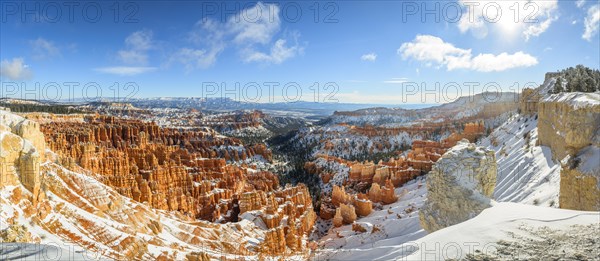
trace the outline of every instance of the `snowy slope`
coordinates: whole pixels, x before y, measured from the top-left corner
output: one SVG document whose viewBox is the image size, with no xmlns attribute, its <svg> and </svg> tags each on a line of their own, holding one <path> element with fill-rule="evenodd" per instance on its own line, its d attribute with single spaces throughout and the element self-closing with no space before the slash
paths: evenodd
<svg viewBox="0 0 600 261">
<path fill-rule="evenodd" d="M 323 249 L 318 257 L 339 260 L 440 260 L 465 258 L 469 254 L 484 253 L 490 255 L 497 255 L 496 251 L 509 242 L 512 247 L 521 247 L 520 252 L 509 254 L 517 254 L 521 257 L 532 258 L 528 253 L 551 254 L 560 254 L 572 257 L 582 253 L 599 257 L 600 241 L 592 241 L 597 237 L 596 232 L 600 231 L 600 212 L 587 212 L 535 206 L 515 203 L 504 202 L 497 203 L 472 219 L 462 223 L 442 229 L 428 235 L 418 226 L 418 214 L 407 221 L 394 223 L 393 232 L 399 236 L 352 248 L 346 247 L 328 252 Z M 544 253 L 544 249 L 533 248 L 547 245 L 546 239 L 557 246 L 557 253 Z M 351 237 L 345 241 L 358 241 L 358 237 Z M 561 238 L 568 234 L 570 238 Z M 588 241 L 585 245 L 580 241 Z M 353 232 L 343 231 L 348 234 Z"/>
<path fill-rule="evenodd" d="M 478 216 L 470 220 L 435 232 L 414 242 L 402 246 L 398 246 L 395 252 L 388 253 L 388 257 L 399 257 L 407 255 L 406 260 L 428 260 L 455 259 L 464 258 L 468 254 L 474 254 L 476 249 L 488 254 L 493 254 L 498 247 L 496 243 L 502 240 L 511 242 L 515 238 L 538 240 L 543 237 L 539 231 L 540 228 L 547 227 L 552 230 L 563 230 L 567 232 L 577 228 L 573 225 L 592 225 L 593 232 L 597 231 L 600 221 L 600 212 L 589 212 L 541 207 L 507 202 L 505 203 L 498 203 L 492 207 L 485 210 Z M 571 243 L 565 239 L 556 238 L 555 240 L 563 240 L 560 245 L 567 246 Z M 565 251 L 578 251 L 575 241 L 572 248 L 566 247 Z M 590 236 L 583 232 L 576 235 L 581 237 Z M 544 250 L 538 249 L 538 255 L 545 255 Z M 600 246 L 600 242 L 596 241 L 593 245 L 597 247 Z M 526 246 L 530 247 L 535 244 L 528 242 Z M 598 248 L 594 256 L 598 257 Z M 515 237 L 513 233 L 520 236 Z M 527 252 L 524 248 L 523 254 Z"/>
<path fill-rule="evenodd" d="M 406 260 L 435 260 L 453 257 L 465 258 L 470 242 L 481 249 L 489 243 L 489 249 L 495 249 L 497 241 L 514 239 L 512 232 L 527 238 L 535 238 L 536 229 L 544 224 L 555 230 L 574 231 L 569 226 L 575 224 L 583 225 L 600 222 L 600 212 L 581 212 L 551 208 L 557 207 L 560 177 L 560 164 L 552 161 L 550 149 L 542 146 L 536 146 L 537 138 L 537 119 L 533 116 L 529 117 L 516 114 L 510 117 L 488 137 L 482 139 L 479 145 L 495 151 L 498 169 L 497 183 L 493 197 L 493 207 L 486 210 L 473 219 L 428 235 L 419 225 L 418 212 L 426 198 L 426 190 L 423 179 L 411 182 L 396 190 L 397 195 L 404 193 L 397 202 L 378 211 L 374 211 L 371 215 L 358 219 L 357 223 L 366 228 L 367 232 L 362 233 L 353 231 L 350 225 L 334 228 L 320 242 L 320 249 L 315 256 L 326 259 L 357 260 L 387 260 L 399 258 Z M 414 211 L 404 212 L 412 206 L 416 207 Z M 435 249 L 440 247 L 443 251 L 422 251 Z M 532 231 L 523 231 L 524 224 Z M 375 226 L 380 231 L 372 232 Z M 396 214 L 400 214 L 401 218 L 397 218 Z"/>
<path fill-rule="evenodd" d="M 550 148 L 543 146 L 536 146 L 537 138 L 537 120 L 535 116 L 528 117 L 517 114 L 508 119 L 505 123 L 495 130 L 487 137 L 481 140 L 480 145 L 495 151 L 498 168 L 497 182 L 493 197 L 496 201 L 511 202 L 558 207 L 558 197 L 560 181 L 560 163 L 553 162 Z"/>
<path fill-rule="evenodd" d="M 395 246 L 423 237 L 428 233 L 421 228 L 419 221 L 419 209 L 423 204 L 426 198 L 426 189 L 424 177 L 420 177 L 394 190 L 399 197 L 398 202 L 388 205 L 384 205 L 382 210 L 374 210 L 371 214 L 366 217 L 359 219 L 355 222 L 367 230 L 364 233 L 352 231 L 352 225 L 345 225 L 338 228 L 332 228 L 327 235 L 320 240 L 319 245 L 320 249 L 315 254 L 316 260 L 370 260 L 382 253 L 390 251 L 394 251 Z"/>
</svg>

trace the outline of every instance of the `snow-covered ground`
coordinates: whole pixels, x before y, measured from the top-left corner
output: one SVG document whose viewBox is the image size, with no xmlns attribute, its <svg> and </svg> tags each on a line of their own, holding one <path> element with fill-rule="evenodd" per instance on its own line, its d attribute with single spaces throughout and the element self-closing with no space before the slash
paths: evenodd
<svg viewBox="0 0 600 261">
<path fill-rule="evenodd" d="M 348 260 L 437 260 L 462 259 L 470 255 L 500 256 L 506 259 L 506 249 L 510 250 L 510 259 L 522 258 L 526 260 L 547 255 L 563 258 L 580 256 L 595 259 L 600 258 L 599 245 L 596 232 L 600 231 L 600 213 L 560 209 L 507 202 L 495 202 L 492 207 L 485 210 L 473 219 L 443 229 L 429 234 L 420 228 L 417 210 L 400 219 L 393 219 L 394 215 L 407 206 L 405 198 L 392 205 L 392 214 L 387 214 L 386 208 L 356 222 L 369 225 L 366 232 L 362 234 L 353 232 L 348 225 L 335 230 L 321 243 L 324 248 L 315 254 L 317 259 Z M 544 248 L 548 241 L 561 250 L 550 253 Z M 372 226 L 384 226 L 382 230 L 371 234 Z M 339 248 L 338 243 L 345 243 L 344 247 Z M 336 233 L 343 237 L 338 239 Z"/>
<path fill-rule="evenodd" d="M 469 254 L 476 254 L 476 250 L 488 255 L 494 256 L 499 248 L 498 241 L 513 241 L 513 235 L 517 234 L 526 239 L 531 239 L 532 243 L 540 239 L 541 235 L 536 231 L 547 226 L 551 230 L 561 230 L 568 231 L 572 229 L 574 225 L 592 225 L 591 228 L 596 232 L 600 223 L 600 213 L 541 207 L 523 204 L 504 202 L 497 203 L 492 207 L 485 210 L 474 218 L 462 223 L 432 233 L 418 240 L 403 245 L 397 246 L 393 252 L 385 252 L 386 256 L 380 255 L 380 259 L 388 259 L 392 257 L 406 257 L 405 260 L 428 260 L 459 259 L 464 258 Z M 564 242 L 565 251 L 571 251 L 564 254 L 568 256 L 576 256 L 578 248 L 577 242 L 570 246 L 568 242 Z M 539 249 L 537 258 L 541 258 L 545 253 L 543 249 Z M 520 256 L 529 250 L 525 248 L 522 253 L 514 253 Z M 599 257 L 598 247 L 594 256 Z M 600 246 L 600 242 L 596 241 L 594 246 Z M 590 236 L 583 233 L 576 236 Z"/>
<path fill-rule="evenodd" d="M 516 114 L 510 117 L 488 137 L 481 140 L 479 145 L 495 151 L 498 170 L 496 187 L 493 196 L 492 206 L 470 220 L 429 234 L 420 227 L 418 212 L 426 199 L 427 192 L 423 177 L 396 189 L 396 194 L 400 195 L 398 202 L 388 205 L 366 217 L 359 218 L 356 222 L 365 228 L 367 232 L 354 232 L 351 225 L 331 229 L 328 235 L 320 239 L 320 248 L 315 254 L 315 258 L 339 260 L 436 260 L 474 258 L 499 258 L 500 260 L 569 258 L 600 259 L 600 241 L 595 233 L 600 232 L 600 212 L 589 212 L 561 209 L 557 209 L 560 180 L 560 163 L 554 162 L 549 148 L 537 145 L 537 120 L 535 116 L 524 116 Z"/>
<path fill-rule="evenodd" d="M 367 230 L 364 233 L 352 231 L 352 225 L 345 225 L 338 228 L 332 228 L 328 235 L 322 238 L 319 243 L 320 249 L 315 253 L 315 257 L 318 260 L 330 259 L 335 260 L 372 260 L 386 252 L 394 252 L 394 247 L 406 242 L 420 238 L 428 234 L 420 227 L 418 210 L 423 204 L 426 198 L 426 192 L 425 179 L 420 177 L 395 190 L 399 198 L 397 202 L 389 205 L 385 205 L 379 210 L 375 210 L 369 215 L 356 221 L 360 225 Z"/>
<path fill-rule="evenodd" d="M 524 203 L 545 206 L 558 207 L 558 197 L 560 181 L 560 163 L 553 161 L 550 148 L 543 146 L 536 146 L 538 134 L 537 129 L 537 119 L 534 115 L 530 117 L 517 114 L 512 116 L 502 125 L 485 138 L 480 141 L 480 145 L 495 151 L 498 169 L 496 186 L 493 197 L 496 201 Z"/>
</svg>

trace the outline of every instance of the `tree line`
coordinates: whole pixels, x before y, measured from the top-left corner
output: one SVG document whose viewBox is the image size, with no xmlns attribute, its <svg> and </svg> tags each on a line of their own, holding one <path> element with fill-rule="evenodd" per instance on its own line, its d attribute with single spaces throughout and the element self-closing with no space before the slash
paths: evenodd
<svg viewBox="0 0 600 261">
<path fill-rule="evenodd" d="M 591 69 L 582 65 L 578 65 L 575 67 L 570 67 L 559 72 L 559 75 L 556 80 L 552 93 L 571 92 L 593 92 L 600 91 L 600 71 L 595 69 Z"/>
</svg>

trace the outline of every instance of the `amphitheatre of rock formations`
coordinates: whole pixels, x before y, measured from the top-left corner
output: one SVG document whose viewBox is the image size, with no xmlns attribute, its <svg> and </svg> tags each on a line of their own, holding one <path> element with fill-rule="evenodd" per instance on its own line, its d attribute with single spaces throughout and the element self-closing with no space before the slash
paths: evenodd
<svg viewBox="0 0 600 261">
<path fill-rule="evenodd" d="M 25 115 L 29 120 L 3 112 L 3 124 L 8 120 L 8 125 L 0 125 L 2 152 L 2 182 L 0 188 L 22 183 L 26 191 L 16 188 L 5 192 L 12 195 L 6 204 L 21 205 L 27 210 L 21 214 L 13 212 L 7 235 L 29 235 L 27 242 L 39 242 L 39 238 L 31 235 L 17 223 L 20 214 L 30 218 L 36 217 L 33 222 L 69 242 L 76 242 L 90 250 L 112 258 L 142 259 L 221 258 L 224 253 L 242 256 L 304 253 L 307 246 L 305 236 L 312 230 L 316 217 L 307 187 L 303 185 L 280 187 L 278 178 L 273 173 L 255 170 L 243 164 L 229 164 L 258 154 L 264 159 L 271 160 L 271 152 L 263 145 L 243 147 L 238 140 L 200 131 L 163 128 L 153 123 L 99 115 L 67 116 L 33 114 Z M 246 233 L 259 233 L 251 237 L 262 239 L 255 245 L 246 246 L 245 237 L 231 229 Z M 166 232 L 183 244 L 168 243 L 161 239 Z M 72 220 L 79 225 L 82 235 L 67 228 Z M 245 220 L 248 231 L 240 231 L 241 220 Z M 61 198 L 70 204 L 57 203 L 56 198 Z M 110 243 L 123 236 L 119 243 Z M 174 224 L 179 224 L 176 230 L 170 227 Z M 83 208 L 84 216 L 76 208 Z M 87 240 L 83 235 L 93 236 Z M 211 222 L 225 223 L 223 226 Z M 150 249 L 164 249 L 158 252 Z M 117 233 L 114 229 L 125 230 Z"/>
<path fill-rule="evenodd" d="M 386 161 L 381 161 L 377 163 L 367 162 L 348 161 L 337 157 L 322 154 L 317 156 L 323 159 L 345 165 L 349 167 L 348 176 L 340 186 L 334 184 L 330 195 L 322 195 L 319 216 L 326 220 L 332 219 L 334 226 L 353 223 L 357 217 L 366 216 L 372 212 L 374 204 L 384 205 L 394 203 L 397 199 L 395 189 L 418 176 L 425 174 L 431 171 L 433 165 L 445 152 L 463 138 L 473 142 L 484 134 L 485 129 L 482 122 L 465 123 L 462 133 L 453 133 L 440 142 L 428 140 L 413 140 L 411 149 L 407 151 L 405 156 L 393 157 Z M 407 131 L 407 128 L 382 128 L 370 126 L 360 127 L 351 126 L 350 130 L 369 137 L 377 136 L 394 135 Z M 304 167 L 310 172 L 320 175 L 322 182 L 327 184 L 331 179 L 333 174 L 320 169 L 313 163 L 307 162 Z"/>
</svg>

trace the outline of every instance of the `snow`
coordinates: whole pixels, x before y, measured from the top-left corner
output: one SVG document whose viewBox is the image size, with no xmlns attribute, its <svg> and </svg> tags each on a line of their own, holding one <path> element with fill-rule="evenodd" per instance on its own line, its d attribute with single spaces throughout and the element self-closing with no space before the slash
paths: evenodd
<svg viewBox="0 0 600 261">
<path fill-rule="evenodd" d="M 472 219 L 456 225 L 445 228 L 425 236 L 423 231 L 418 228 L 418 218 L 412 218 L 415 222 L 396 223 L 394 227 L 397 233 L 403 233 L 403 236 L 378 241 L 367 245 L 350 249 L 343 248 L 333 252 L 320 252 L 320 257 L 347 260 L 434 260 L 457 259 L 465 258 L 467 254 L 471 254 L 478 250 L 484 253 L 493 253 L 497 248 L 497 241 L 510 239 L 511 233 L 524 234 L 522 227 L 542 228 L 546 226 L 553 229 L 568 230 L 573 225 L 583 225 L 598 224 L 600 220 L 600 212 L 589 212 L 559 209 L 506 202 L 495 204 Z M 525 234 L 529 238 L 536 238 L 536 234 L 530 235 Z"/>
<path fill-rule="evenodd" d="M 553 94 L 546 97 L 541 101 L 546 102 L 558 102 L 568 104 L 577 109 L 587 107 L 600 105 L 600 93 L 592 93 L 574 92 L 565 93 Z"/>
<path fill-rule="evenodd" d="M 331 229 L 319 242 L 320 249 L 314 254 L 316 258 L 323 259 L 350 260 L 437 260 L 453 258 L 459 259 L 476 250 L 486 253 L 495 251 L 498 247 L 498 241 L 511 239 L 516 234 L 529 240 L 539 238 L 535 231 L 546 226 L 552 230 L 572 231 L 572 225 L 600 224 L 600 212 L 587 212 L 561 209 L 557 209 L 561 164 L 553 161 L 550 148 L 537 145 L 537 118 L 517 115 L 510 117 L 488 137 L 482 139 L 479 145 L 495 152 L 498 167 L 497 182 L 492 202 L 492 206 L 468 221 L 429 234 L 420 227 L 418 212 L 426 199 L 426 190 L 423 177 L 395 189 L 400 198 L 396 203 L 385 206 L 366 217 L 359 218 L 356 222 L 368 230 L 364 233 L 354 232 L 349 225 Z M 588 159 L 598 158 L 600 151 L 597 147 L 589 147 L 579 155 Z M 582 161 L 579 169 L 598 169 L 598 160 Z M 317 229 L 326 229 L 331 226 L 320 219 Z M 461 148 L 453 148 L 448 153 L 452 153 Z M 375 227 L 381 230 L 373 232 Z"/>
<path fill-rule="evenodd" d="M 585 148 L 580 151 L 577 157 L 581 159 L 581 161 L 577 168 L 580 172 L 595 175 L 600 179 L 600 147 L 592 145 Z"/>
<path fill-rule="evenodd" d="M 485 210 L 474 218 L 462 223 L 437 231 L 411 243 L 396 247 L 396 251 L 387 254 L 388 257 L 395 257 L 406 256 L 406 260 L 423 260 L 436 259 L 436 260 L 453 258 L 458 259 L 463 258 L 469 253 L 473 253 L 477 249 L 485 253 L 495 251 L 497 242 L 508 238 L 508 232 L 521 233 L 520 226 L 538 227 L 547 226 L 553 229 L 568 229 L 573 225 L 581 225 L 594 224 L 600 222 L 600 212 L 587 212 L 534 206 L 522 204 L 505 202 L 496 204 L 492 207 Z M 409 249 L 416 250 L 411 253 L 407 253 Z"/>
<path fill-rule="evenodd" d="M 398 201 L 392 204 L 383 206 L 379 210 L 375 210 L 368 216 L 358 219 L 357 222 L 367 229 L 367 232 L 361 233 L 354 232 L 351 225 L 347 225 L 331 229 L 328 234 L 319 241 L 319 245 L 321 249 L 317 251 L 316 256 L 319 260 L 323 259 L 346 260 L 372 260 L 381 251 L 392 248 L 397 245 L 425 236 L 427 232 L 420 228 L 418 210 L 423 204 L 426 198 L 426 189 L 424 177 L 420 177 L 396 189 L 395 192 L 399 197 Z M 379 231 L 372 232 L 375 226 Z"/>
<path fill-rule="evenodd" d="M 533 117 L 514 115 L 487 137 L 480 141 L 480 145 L 495 151 L 498 170 L 496 187 L 493 196 L 494 200 L 558 207 L 558 197 L 560 182 L 560 163 L 553 161 L 550 148 L 543 146 L 536 146 L 537 140 L 537 118 Z"/>
</svg>

